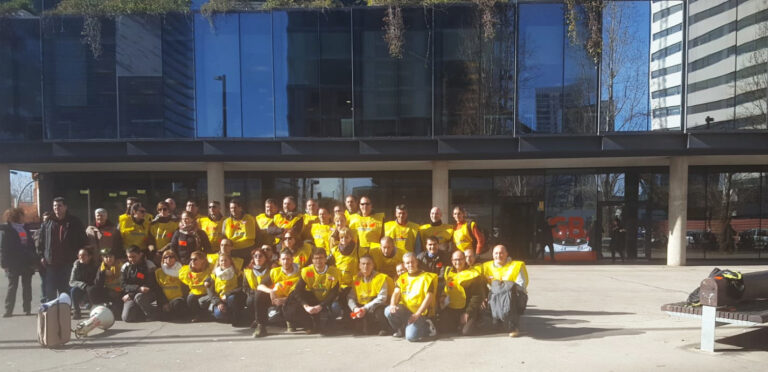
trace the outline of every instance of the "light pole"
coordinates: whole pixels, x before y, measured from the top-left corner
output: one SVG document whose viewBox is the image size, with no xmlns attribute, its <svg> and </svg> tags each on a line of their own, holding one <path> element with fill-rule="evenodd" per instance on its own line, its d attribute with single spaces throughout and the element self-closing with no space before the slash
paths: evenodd
<svg viewBox="0 0 768 372">
<path fill-rule="evenodd" d="M 21 198 L 26 188 L 35 183 L 36 180 L 34 176 L 33 179 L 26 184 L 24 186 L 21 190 L 17 196 L 15 203 L 15 208 L 19 208 Z M 20 174 L 16 171 L 11 170 L 10 173 L 16 175 Z"/>
<path fill-rule="evenodd" d="M 221 81 L 222 85 L 222 129 L 223 137 L 227 137 L 227 113 L 226 92 L 226 74 L 214 76 L 214 80 Z"/>
</svg>

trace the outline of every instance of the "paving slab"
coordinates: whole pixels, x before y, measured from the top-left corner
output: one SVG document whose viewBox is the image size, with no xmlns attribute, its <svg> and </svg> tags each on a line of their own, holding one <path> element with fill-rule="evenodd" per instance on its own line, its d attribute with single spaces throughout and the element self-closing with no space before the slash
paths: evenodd
<svg viewBox="0 0 768 372">
<path fill-rule="evenodd" d="M 700 324 L 697 320 L 674 318 L 660 311 L 661 304 L 683 300 L 715 266 L 746 272 L 768 270 L 768 266 L 730 266 L 727 262 L 707 266 L 672 267 L 649 265 L 530 265 L 529 307 L 523 318 L 522 335 L 511 339 L 505 334 L 470 337 L 443 337 L 431 342 L 413 343 L 387 336 L 356 337 L 351 335 L 326 337 L 298 332 L 289 334 L 278 328 L 269 329 L 275 333 L 263 339 L 251 339 L 251 330 L 217 323 L 178 324 L 157 322 L 127 324 L 119 321 L 108 331 L 95 331 L 86 338 L 72 341 L 63 349 L 51 350 L 40 347 L 35 338 L 36 317 L 22 315 L 19 295 L 15 317 L 0 319 L 0 371 L 190 371 L 247 368 L 252 370 L 311 371 L 387 370 L 406 371 L 502 371 L 518 370 L 541 371 L 646 371 L 651 369 L 672 371 L 761 370 L 768 360 L 768 327 L 723 326 L 717 328 L 716 353 L 698 351 Z M 39 281 L 37 277 L 32 280 L 35 291 L 33 306 L 39 302 Z M 0 279 L 0 296 L 4 296 L 8 278 Z"/>
</svg>

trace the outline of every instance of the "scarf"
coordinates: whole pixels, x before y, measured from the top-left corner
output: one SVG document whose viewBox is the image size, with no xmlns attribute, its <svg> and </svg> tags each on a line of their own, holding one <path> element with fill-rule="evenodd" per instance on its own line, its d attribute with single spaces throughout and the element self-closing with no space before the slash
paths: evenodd
<svg viewBox="0 0 768 372">
<path fill-rule="evenodd" d="M 182 266 L 180 262 L 177 261 L 173 266 L 169 267 L 168 266 L 164 264 L 161 266 L 162 270 L 165 274 L 169 276 L 178 278 L 179 276 L 179 271 Z"/>
<path fill-rule="evenodd" d="M 221 267 L 217 266 L 214 271 L 217 278 L 221 280 L 225 280 L 226 281 L 231 279 L 235 277 L 235 272 L 234 267 L 230 266 L 229 268 L 223 269 Z"/>
<path fill-rule="evenodd" d="M 24 230 L 24 225 L 19 223 L 11 222 L 10 224 L 17 233 L 21 241 L 22 245 L 26 245 L 27 243 L 27 236 L 25 228 Z"/>
</svg>

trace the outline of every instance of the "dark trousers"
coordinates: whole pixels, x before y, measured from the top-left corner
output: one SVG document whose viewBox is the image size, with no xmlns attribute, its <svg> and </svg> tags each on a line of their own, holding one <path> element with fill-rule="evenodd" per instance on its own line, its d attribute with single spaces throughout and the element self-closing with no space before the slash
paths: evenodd
<svg viewBox="0 0 768 372">
<path fill-rule="evenodd" d="M 464 309 L 454 309 L 447 307 L 440 312 L 438 320 L 438 328 L 440 333 L 458 333 L 465 336 L 475 333 L 476 328 L 475 326 L 478 314 L 467 311 Z M 461 324 L 461 318 L 465 313 L 468 314 L 467 323 L 465 324 Z"/>
<path fill-rule="evenodd" d="M 217 321 L 224 322 L 234 325 L 239 324 L 241 321 L 242 313 L 245 301 L 245 294 L 241 292 L 237 291 L 226 296 L 225 301 L 220 302 L 224 304 L 225 312 L 220 310 L 218 305 L 214 306 L 212 314 Z"/>
<path fill-rule="evenodd" d="M 46 274 L 44 282 L 45 284 L 45 296 L 49 301 L 57 298 L 60 293 L 65 293 L 69 294 L 70 289 L 69 284 L 69 279 L 72 269 L 72 264 L 67 265 L 50 265 L 46 266 Z"/>
<path fill-rule="evenodd" d="M 210 304 L 210 297 L 207 295 L 196 295 L 191 293 L 187 296 L 186 301 L 189 313 L 190 316 L 196 319 L 200 319 L 206 317 L 208 313 L 208 308 Z"/>
<path fill-rule="evenodd" d="M 293 291 L 289 296 L 284 306 L 284 314 L 286 321 L 291 323 L 296 326 L 306 329 L 310 329 L 317 330 L 321 332 L 328 330 L 330 321 L 333 320 L 329 309 L 325 308 L 316 314 L 311 314 L 307 313 L 297 291 Z M 308 301 L 307 305 L 314 306 L 320 303 L 314 296 L 308 296 Z"/>
<path fill-rule="evenodd" d="M 270 295 L 264 292 L 260 291 L 253 291 L 253 294 L 248 297 L 248 310 L 252 315 L 255 319 L 258 324 L 266 325 L 268 321 L 268 313 L 271 302 Z"/>
<path fill-rule="evenodd" d="M 553 242 L 538 242 L 537 245 L 536 258 L 540 258 L 538 257 L 544 258 L 546 254 L 545 247 L 549 245 L 549 253 L 551 261 L 555 262 L 555 257 L 554 246 Z"/>
<path fill-rule="evenodd" d="M 179 297 L 172 300 L 168 303 L 169 307 L 169 311 L 164 313 L 166 321 L 181 321 L 187 319 L 189 316 L 189 308 L 186 301 L 184 297 Z"/>
<path fill-rule="evenodd" d="M 88 287 L 84 289 L 77 287 L 71 287 L 70 291 L 70 295 L 72 302 L 72 307 L 75 313 L 79 315 L 80 311 L 80 307 L 84 301 L 88 298 L 87 295 L 87 291 Z"/>
<path fill-rule="evenodd" d="M 31 311 L 31 278 L 34 273 L 32 270 L 17 271 L 11 270 L 6 271 L 6 275 L 9 281 L 9 284 L 5 300 L 5 314 L 12 314 L 15 306 L 16 296 L 19 283 L 19 279 L 21 279 L 22 291 L 22 304 L 24 312 L 26 313 Z"/>
<path fill-rule="evenodd" d="M 384 311 L 387 305 L 386 304 L 375 307 L 372 312 L 367 312 L 363 318 L 355 319 L 352 320 L 356 332 L 363 334 L 373 334 L 382 330 L 390 334 L 394 332 L 391 328 L 385 316 Z"/>
<path fill-rule="evenodd" d="M 122 315 L 123 309 L 122 293 L 117 291 L 111 290 L 103 286 L 92 286 L 87 289 L 89 301 L 93 305 L 102 304 L 108 307 L 112 312 L 116 320 L 120 319 Z"/>
<path fill-rule="evenodd" d="M 134 295 L 133 299 L 126 302 L 124 304 L 122 316 L 123 321 L 128 322 L 138 322 L 144 320 L 152 321 L 157 319 L 157 308 L 152 305 L 156 298 L 155 294 L 151 291 L 147 293 L 138 293 Z"/>
</svg>

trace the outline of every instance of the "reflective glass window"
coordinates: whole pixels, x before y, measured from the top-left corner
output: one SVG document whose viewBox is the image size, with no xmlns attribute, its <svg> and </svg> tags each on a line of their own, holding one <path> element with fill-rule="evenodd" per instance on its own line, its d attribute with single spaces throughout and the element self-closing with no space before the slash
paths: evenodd
<svg viewBox="0 0 768 372">
<path fill-rule="evenodd" d="M 192 17 L 182 14 L 168 14 L 162 17 L 162 35 L 163 113 L 164 125 L 161 137 L 195 137 L 195 90 L 194 39 L 193 21 Z"/>
<path fill-rule="evenodd" d="M 97 59 L 87 44 L 82 43 L 83 18 L 74 17 L 49 17 L 42 23 L 43 31 L 43 48 L 45 56 L 43 60 L 43 81 L 45 138 L 50 140 L 67 139 L 116 138 L 117 132 L 116 64 L 115 57 L 115 22 L 109 19 L 100 19 L 101 24 L 100 53 Z"/>
<path fill-rule="evenodd" d="M 274 116 L 273 63 L 272 52 L 272 13 L 241 13 L 240 18 L 241 52 L 240 62 L 242 77 L 242 89 L 243 137 L 275 137 Z"/>
<path fill-rule="evenodd" d="M 39 140 L 42 135 L 42 111 L 40 45 L 40 25 L 38 19 L 24 19 L 4 18 L 0 24 L 0 140 Z"/>
<path fill-rule="evenodd" d="M 195 47 L 197 130 L 197 137 L 241 137 L 243 133 L 241 110 L 240 68 L 240 51 L 239 14 L 219 14 L 210 18 L 206 18 L 196 13 L 194 17 Z"/>
<path fill-rule="evenodd" d="M 648 100 L 649 92 L 654 93 L 650 100 L 650 130 L 678 130 L 682 128 L 680 110 L 683 101 L 680 93 L 671 93 L 670 89 L 676 87 L 682 87 L 682 66 L 684 54 L 682 50 L 683 30 L 676 26 L 683 22 L 682 1 L 652 1 L 650 5 L 650 11 L 653 15 L 650 25 L 650 34 L 654 35 L 644 56 L 638 56 L 626 62 L 625 66 L 635 66 L 639 69 L 641 63 L 647 63 L 650 70 L 649 85 L 641 91 Z M 615 1 L 613 6 L 625 9 L 636 7 L 636 11 L 643 11 L 648 5 L 641 2 L 631 2 Z M 627 40 L 640 39 L 647 43 L 648 31 L 635 30 L 636 33 L 627 36 Z M 643 117 L 631 119 L 629 127 L 643 127 Z M 657 92 L 667 92 L 671 94 L 661 94 Z M 628 90 L 627 94 L 631 96 L 632 92 Z M 621 102 L 616 102 L 617 108 Z M 660 13 L 665 16 L 659 18 Z M 607 75 L 603 72 L 603 79 Z M 643 130 L 641 129 L 627 129 L 631 130 Z M 648 52 L 651 57 L 649 61 Z M 638 23 L 638 27 L 643 27 Z"/>
</svg>

